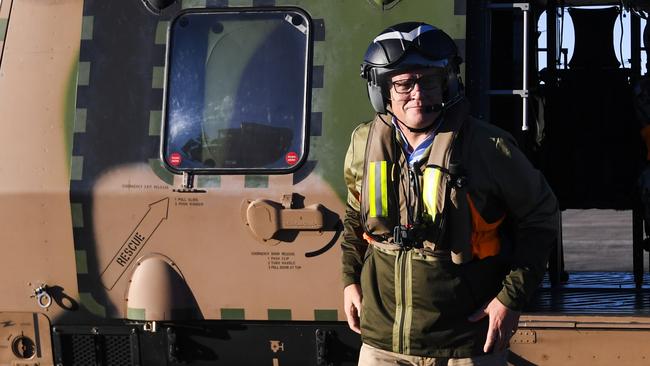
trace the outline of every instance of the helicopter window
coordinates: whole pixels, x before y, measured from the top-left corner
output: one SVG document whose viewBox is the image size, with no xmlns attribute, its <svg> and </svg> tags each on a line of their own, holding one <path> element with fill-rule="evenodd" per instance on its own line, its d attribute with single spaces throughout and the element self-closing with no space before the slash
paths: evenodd
<svg viewBox="0 0 650 366">
<path fill-rule="evenodd" d="M 169 34 L 162 157 L 169 170 L 178 173 L 186 171 L 200 174 L 287 173 L 295 170 L 306 157 L 307 119 L 309 115 L 310 90 L 308 74 L 311 49 L 310 37 L 311 21 L 305 13 L 294 8 L 288 9 L 276 8 L 272 10 L 239 10 L 235 12 L 196 11 L 183 13 L 171 22 Z"/>
</svg>

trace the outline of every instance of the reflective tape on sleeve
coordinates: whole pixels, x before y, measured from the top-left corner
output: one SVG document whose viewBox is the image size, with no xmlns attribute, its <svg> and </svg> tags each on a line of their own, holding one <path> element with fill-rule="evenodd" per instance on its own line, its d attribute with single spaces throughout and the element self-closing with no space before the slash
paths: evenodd
<svg viewBox="0 0 650 366">
<path fill-rule="evenodd" d="M 388 205 L 387 182 L 387 162 L 382 160 L 381 165 L 381 217 L 388 217 Z"/>
<path fill-rule="evenodd" d="M 388 217 L 387 170 L 387 161 L 381 161 L 379 162 L 369 162 L 368 173 L 369 203 L 369 217 Z"/>
</svg>

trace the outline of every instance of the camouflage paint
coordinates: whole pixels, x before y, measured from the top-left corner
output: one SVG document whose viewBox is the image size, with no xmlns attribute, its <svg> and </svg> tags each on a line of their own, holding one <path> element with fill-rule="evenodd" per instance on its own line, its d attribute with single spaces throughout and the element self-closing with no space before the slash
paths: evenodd
<svg viewBox="0 0 650 366">
<path fill-rule="evenodd" d="M 75 253 L 76 265 L 77 273 L 85 274 L 88 273 L 87 256 L 86 252 L 82 250 L 76 250 Z"/>
<path fill-rule="evenodd" d="M 84 16 L 82 20 L 81 39 L 82 40 L 91 40 L 93 35 L 93 31 L 94 17 L 92 16 Z"/>
<path fill-rule="evenodd" d="M 73 180 L 82 180 L 83 178 L 83 163 L 84 161 L 83 156 L 72 156 L 70 162 L 70 179 Z"/>
<path fill-rule="evenodd" d="M 319 321 L 334 321 L 338 320 L 338 311 L 335 309 L 322 309 L 318 310 L 314 310 L 314 320 Z"/>
<path fill-rule="evenodd" d="M 145 314 L 145 309 L 133 308 L 127 308 L 127 318 L 131 320 L 144 320 L 146 319 Z"/>
<path fill-rule="evenodd" d="M 226 320 L 245 320 L 245 309 L 236 309 L 222 308 L 221 311 L 221 319 Z"/>
<path fill-rule="evenodd" d="M 80 292 L 79 295 L 81 304 L 92 314 L 97 316 L 101 318 L 106 318 L 106 308 L 95 300 L 91 293 Z"/>
<path fill-rule="evenodd" d="M 292 309 L 268 309 L 268 320 L 283 321 L 290 320 L 292 319 L 291 310 Z"/>
<path fill-rule="evenodd" d="M 0 18 L 0 39 L 3 43 L 6 35 L 7 25 L 8 27 L 8 19 L 6 18 Z"/>
</svg>

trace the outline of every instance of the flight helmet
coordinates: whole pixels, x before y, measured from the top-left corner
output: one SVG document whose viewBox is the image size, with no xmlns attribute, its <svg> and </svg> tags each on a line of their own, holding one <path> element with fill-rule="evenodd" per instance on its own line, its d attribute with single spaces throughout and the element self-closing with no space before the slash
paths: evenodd
<svg viewBox="0 0 650 366">
<path fill-rule="evenodd" d="M 459 77 L 459 66 L 462 62 L 456 44 L 445 32 L 429 24 L 418 22 L 407 22 L 394 25 L 381 32 L 368 47 L 361 65 L 361 75 L 367 82 L 368 95 L 371 103 L 376 112 L 385 114 L 390 95 L 390 80 L 393 75 L 415 69 L 426 68 L 440 68 L 444 76 L 443 108 L 447 108 L 461 99 L 463 95 L 463 87 Z"/>
</svg>

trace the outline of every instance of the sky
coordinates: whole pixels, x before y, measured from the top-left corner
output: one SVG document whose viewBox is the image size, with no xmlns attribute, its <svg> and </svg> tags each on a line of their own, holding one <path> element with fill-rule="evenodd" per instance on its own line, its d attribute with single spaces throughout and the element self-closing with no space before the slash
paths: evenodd
<svg viewBox="0 0 650 366">
<path fill-rule="evenodd" d="M 574 37 L 573 24 L 568 11 L 564 11 L 564 32 L 563 36 L 562 47 L 568 49 L 568 56 L 567 60 L 570 61 L 573 53 L 574 43 Z M 622 16 L 623 22 L 623 36 L 622 49 L 625 60 L 625 67 L 630 68 L 629 60 L 631 52 L 630 49 L 630 12 L 624 11 Z M 616 21 L 614 28 L 613 42 L 615 51 L 620 63 L 621 61 L 620 53 L 621 29 L 621 16 Z M 541 34 L 539 40 L 539 48 L 546 48 L 546 11 L 541 16 L 538 22 L 537 27 Z M 546 66 L 546 55 L 544 51 L 538 53 L 540 71 Z M 642 51 L 641 56 L 642 74 L 646 74 L 646 61 L 647 57 L 646 52 Z M 641 18 L 641 35 L 646 22 Z M 565 68 L 564 59 L 562 58 L 560 67 Z M 586 8 L 601 8 L 606 6 L 591 6 Z M 560 27 L 558 27 L 558 34 L 560 31 Z"/>
</svg>

